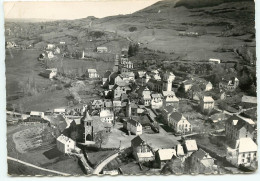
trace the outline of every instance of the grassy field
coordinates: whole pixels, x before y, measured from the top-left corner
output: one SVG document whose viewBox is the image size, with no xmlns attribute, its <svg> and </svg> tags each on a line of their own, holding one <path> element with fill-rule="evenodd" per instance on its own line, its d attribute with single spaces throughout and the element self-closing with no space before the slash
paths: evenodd
<svg viewBox="0 0 260 181">
<path fill-rule="evenodd" d="M 111 154 L 115 152 L 112 150 L 109 150 L 105 151 L 91 152 L 87 153 L 89 160 L 90 161 L 92 165 L 96 165 L 99 161 L 104 159 Z"/>
<path fill-rule="evenodd" d="M 13 126 L 7 126 L 7 148 L 8 156 L 39 166 L 45 168 L 51 169 L 62 172 L 76 175 L 80 175 L 84 174 L 79 166 L 76 158 L 66 156 L 62 153 L 57 150 L 55 142 L 48 143 L 42 142 L 42 146 L 31 147 L 31 149 L 27 149 L 22 152 L 18 149 L 16 144 L 22 144 L 25 142 L 20 142 L 18 143 L 13 141 L 13 135 L 18 132 L 26 130 L 35 130 L 43 126 L 39 125 L 32 125 L 28 126 L 22 125 L 17 125 Z M 22 166 L 17 168 L 16 163 L 11 163 L 8 166 L 9 170 L 9 174 L 29 174 L 31 175 L 38 172 L 34 172 L 34 168 L 31 172 L 31 168 Z M 25 137 L 23 138 L 24 134 L 20 134 L 21 137 L 18 139 L 26 139 Z M 44 174 L 44 172 L 39 172 L 40 175 Z M 29 146 L 28 141 L 27 139 L 27 145 Z M 31 144 L 35 144 L 32 141 Z"/>
</svg>

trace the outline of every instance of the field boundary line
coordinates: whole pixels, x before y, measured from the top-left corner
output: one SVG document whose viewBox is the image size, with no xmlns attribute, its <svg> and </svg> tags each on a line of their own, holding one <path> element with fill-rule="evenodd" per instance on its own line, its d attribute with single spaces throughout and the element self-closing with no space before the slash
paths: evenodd
<svg viewBox="0 0 260 181">
<path fill-rule="evenodd" d="M 65 176 L 70 176 L 70 174 L 57 171 L 44 168 L 34 165 L 30 163 L 25 162 L 8 156 L 7 155 L 7 159 L 10 160 L 23 164 L 27 166 L 31 167 L 45 171 L 54 173 L 59 174 Z"/>
</svg>

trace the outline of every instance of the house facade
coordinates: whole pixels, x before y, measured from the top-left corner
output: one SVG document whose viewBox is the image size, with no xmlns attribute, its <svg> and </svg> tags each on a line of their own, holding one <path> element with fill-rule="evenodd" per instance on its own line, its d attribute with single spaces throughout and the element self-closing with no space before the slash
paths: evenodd
<svg viewBox="0 0 260 181">
<path fill-rule="evenodd" d="M 152 94 L 151 97 L 152 98 L 151 101 L 151 107 L 154 109 L 159 109 L 163 106 L 163 102 L 162 95 L 160 94 Z"/>
<path fill-rule="evenodd" d="M 250 119 L 241 117 L 242 116 L 232 115 L 226 122 L 225 128 L 226 138 L 235 141 L 241 138 L 249 138 L 253 139 L 254 137 L 254 131 L 255 131 L 254 127 L 255 123 Z"/>
<path fill-rule="evenodd" d="M 71 151 L 76 149 L 76 142 L 66 136 L 65 137 L 62 133 L 57 139 L 56 142 L 57 148 L 60 152 L 65 153 L 70 153 Z"/>
<path fill-rule="evenodd" d="M 103 122 L 107 123 L 111 123 L 111 125 L 114 120 L 114 113 L 112 111 L 108 110 L 102 110 L 100 113 L 100 120 Z"/>
<path fill-rule="evenodd" d="M 211 111 L 214 107 L 214 99 L 210 96 L 203 96 L 200 101 L 200 108 L 202 112 L 206 112 Z"/>
<path fill-rule="evenodd" d="M 154 154 L 152 150 L 149 145 L 145 142 L 143 138 L 141 136 L 143 135 L 140 135 L 131 140 L 131 146 L 133 153 L 134 158 L 139 162 L 144 162 L 153 161 L 155 158 Z"/>
<path fill-rule="evenodd" d="M 45 118 L 44 113 L 44 112 L 31 111 L 30 114 L 29 121 L 41 121 Z"/>
<path fill-rule="evenodd" d="M 227 151 L 226 158 L 230 163 L 236 166 L 242 165 L 247 167 L 254 163 L 255 162 L 257 162 L 257 144 L 250 138 L 240 138 L 240 139 L 236 141 L 236 144 L 234 148 L 230 147 L 227 147 Z"/>
<path fill-rule="evenodd" d="M 98 78 L 99 76 L 96 70 L 97 69 L 88 69 L 87 72 L 87 77 L 90 78 Z"/>
<path fill-rule="evenodd" d="M 137 135 L 141 135 L 142 133 L 142 126 L 138 121 L 131 118 L 126 122 L 126 129 L 132 133 L 132 134 Z"/>
<path fill-rule="evenodd" d="M 170 116 L 168 124 L 176 133 L 188 133 L 192 131 L 192 126 L 189 122 L 181 113 L 177 112 L 173 112 Z"/>
</svg>

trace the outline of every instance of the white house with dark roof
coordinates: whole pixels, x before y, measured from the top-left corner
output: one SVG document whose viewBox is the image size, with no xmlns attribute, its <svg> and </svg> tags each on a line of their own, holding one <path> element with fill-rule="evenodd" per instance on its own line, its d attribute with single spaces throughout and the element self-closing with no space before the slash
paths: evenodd
<svg viewBox="0 0 260 181">
<path fill-rule="evenodd" d="M 142 125 L 138 121 L 131 118 L 127 120 L 126 123 L 125 129 L 126 129 L 130 132 L 135 135 L 141 135 L 142 133 Z"/>
<path fill-rule="evenodd" d="M 31 111 L 30 114 L 29 121 L 40 121 L 44 119 L 45 118 L 44 113 L 45 112 Z"/>
<path fill-rule="evenodd" d="M 99 76 L 99 74 L 98 74 L 96 69 L 88 69 L 87 72 L 87 77 L 90 78 L 98 78 Z"/>
<path fill-rule="evenodd" d="M 211 111 L 214 107 L 214 99 L 210 96 L 203 96 L 200 100 L 200 108 L 202 112 Z"/>
<path fill-rule="evenodd" d="M 107 53 L 108 52 L 108 48 L 106 47 L 97 47 L 97 53 Z"/>
<path fill-rule="evenodd" d="M 251 165 L 252 163 L 257 162 L 257 145 L 252 139 L 248 137 L 249 138 L 240 138 L 240 139 L 236 141 L 234 148 L 230 147 L 227 147 L 227 152 L 226 157 L 227 161 L 228 161 L 234 165 L 238 166 L 241 165 L 246 166 L 246 167 Z"/>
<path fill-rule="evenodd" d="M 57 148 L 60 152 L 65 153 L 70 153 L 71 151 L 76 149 L 76 142 L 66 136 L 62 134 L 57 138 L 56 142 Z"/>
<path fill-rule="evenodd" d="M 108 110 L 102 110 L 100 113 L 100 120 L 103 122 L 108 123 L 112 123 L 114 120 L 114 113 L 112 111 Z"/>
<path fill-rule="evenodd" d="M 151 148 L 147 143 L 143 137 L 141 136 L 143 135 L 138 135 L 138 136 L 131 140 L 131 147 L 133 151 L 133 155 L 135 159 L 139 162 L 144 162 L 153 161 L 155 158 L 154 154 Z"/>
<path fill-rule="evenodd" d="M 174 149 L 158 149 L 155 153 L 155 159 L 157 163 L 159 168 L 162 168 L 164 164 L 168 161 L 172 159 L 173 156 L 177 157 L 176 156 L 176 150 Z"/>
<path fill-rule="evenodd" d="M 170 116 L 168 124 L 176 133 L 184 133 L 184 134 L 192 131 L 192 126 L 189 122 L 181 113 L 177 112 L 173 112 Z"/>
<path fill-rule="evenodd" d="M 183 148 L 184 146 L 185 153 L 189 156 L 194 152 L 198 150 L 198 146 L 197 145 L 196 140 L 185 140 L 184 143 Z"/>
<path fill-rule="evenodd" d="M 161 98 L 163 98 L 161 94 L 157 93 L 156 94 L 152 94 L 151 97 L 152 98 L 151 101 L 151 107 L 154 109 L 158 109 L 162 107 L 163 105 L 163 99 Z"/>
</svg>

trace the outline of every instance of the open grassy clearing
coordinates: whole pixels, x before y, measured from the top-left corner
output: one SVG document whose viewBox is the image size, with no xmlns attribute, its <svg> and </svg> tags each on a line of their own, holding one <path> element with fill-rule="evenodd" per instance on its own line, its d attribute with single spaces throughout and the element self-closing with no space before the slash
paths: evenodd
<svg viewBox="0 0 260 181">
<path fill-rule="evenodd" d="M 66 156 L 57 150 L 55 140 L 54 138 L 53 142 L 43 141 L 41 146 L 37 146 L 37 141 L 34 139 L 27 140 L 29 134 L 28 129 L 33 133 L 35 129 L 36 130 L 42 128 L 42 125 L 28 125 L 30 126 L 22 125 L 17 125 L 13 126 L 7 126 L 7 144 L 8 156 L 39 166 L 45 168 L 51 169 L 62 172 L 78 175 L 83 173 L 79 166 L 76 158 Z M 23 152 L 18 152 L 22 150 L 17 149 L 16 143 L 13 139 L 14 135 L 18 132 L 23 132 L 26 134 L 20 134 L 20 139 L 18 144 L 27 144 L 26 147 L 31 149 L 24 149 Z M 10 165 L 10 173 L 23 173 L 16 169 L 15 165 Z M 29 170 L 24 172 L 30 174 L 29 167 L 23 170 Z M 39 136 L 38 140 L 40 140 Z"/>
</svg>

